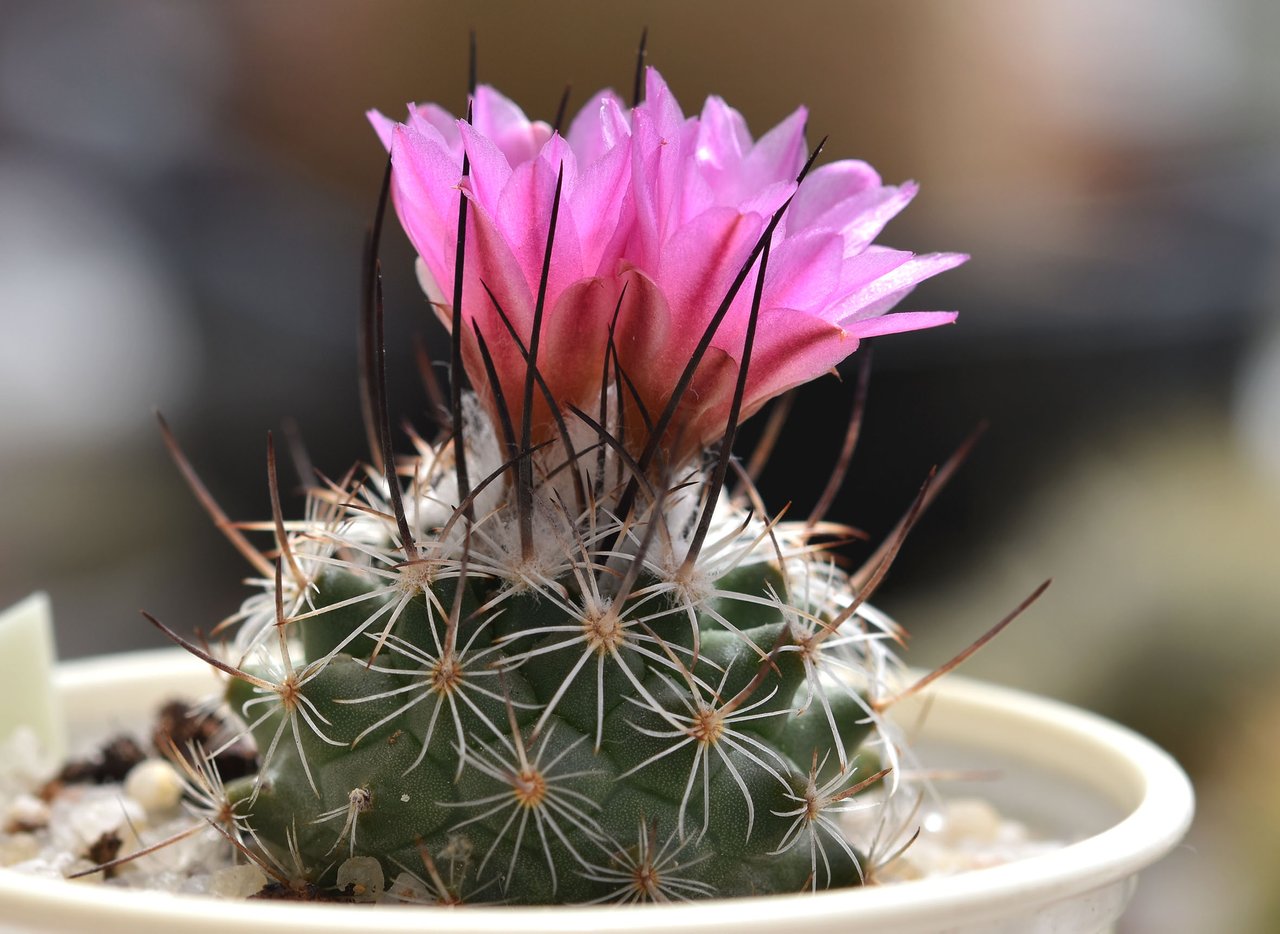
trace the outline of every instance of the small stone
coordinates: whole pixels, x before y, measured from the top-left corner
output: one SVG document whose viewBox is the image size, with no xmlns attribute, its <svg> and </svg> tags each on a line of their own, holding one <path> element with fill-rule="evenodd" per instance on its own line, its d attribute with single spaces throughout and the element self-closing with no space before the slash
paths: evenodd
<svg viewBox="0 0 1280 934">
<path fill-rule="evenodd" d="M 1029 843 L 1032 837 L 1026 825 L 1014 820 L 1006 819 L 1001 824 L 997 842 L 1007 846 L 1019 846 Z"/>
<path fill-rule="evenodd" d="M 84 855 L 87 860 L 98 866 L 111 862 L 120 856 L 123 841 L 116 832 L 106 832 L 91 844 Z M 116 867 L 110 867 L 103 870 L 104 878 L 113 878 L 117 872 Z"/>
<path fill-rule="evenodd" d="M 220 721 L 211 714 L 202 716 L 195 707 L 180 699 L 167 701 L 159 710 L 152 731 L 152 744 L 159 749 L 167 749 L 170 745 L 184 752 L 189 743 L 205 745 L 212 741 L 221 726 Z"/>
<path fill-rule="evenodd" d="M 249 896 L 249 899 L 311 902 L 324 901 L 341 901 L 342 899 L 330 897 L 313 883 L 298 883 L 290 885 L 285 885 L 276 881 L 269 881 L 261 890 Z"/>
<path fill-rule="evenodd" d="M 50 817 L 50 809 L 47 803 L 32 794 L 20 794 L 10 803 L 5 816 L 5 830 L 9 833 L 29 832 L 41 829 L 48 825 Z"/>
<path fill-rule="evenodd" d="M 213 874 L 209 889 L 210 893 L 217 897 L 236 899 L 244 899 L 254 895 L 260 891 L 267 885 L 268 879 L 258 866 L 251 864 L 222 868 Z"/>
<path fill-rule="evenodd" d="M 49 826 L 50 842 L 55 848 L 79 854 L 95 840 L 108 833 L 132 836 L 131 826 L 140 826 L 146 823 L 146 814 L 137 803 L 122 795 L 118 787 L 89 785 L 67 789 L 52 805 L 53 816 Z"/>
<path fill-rule="evenodd" d="M 201 750 L 220 748 L 214 760 L 219 774 L 226 782 L 257 772 L 257 756 L 254 746 L 245 736 L 228 744 L 222 741 L 231 731 L 223 718 L 217 713 L 180 700 L 172 700 L 165 704 L 158 713 L 152 732 L 152 743 L 156 749 L 167 750 L 172 746 L 191 762 L 191 747 Z"/>
<path fill-rule="evenodd" d="M 40 852 L 40 845 L 37 837 L 30 833 L 21 832 L 8 835 L 0 835 L 0 867 L 10 867 L 27 861 L 36 859 Z"/>
<path fill-rule="evenodd" d="M 1001 817 L 994 807 L 987 801 L 976 798 L 965 798 L 948 802 L 945 825 L 942 832 L 945 838 L 953 843 L 992 842 L 997 838 L 1001 827 Z"/>
<path fill-rule="evenodd" d="M 145 759 L 146 755 L 134 739 L 126 735 L 120 735 L 105 743 L 94 758 L 68 761 L 57 778 L 65 784 L 84 783 L 104 784 L 120 782 L 136 764 Z"/>
<path fill-rule="evenodd" d="M 181 800 L 183 793 L 183 785 L 177 773 L 169 763 L 161 759 L 146 759 L 133 767 L 125 778 L 124 789 L 126 794 L 151 814 L 163 813 L 175 807 Z"/>
<path fill-rule="evenodd" d="M 351 857 L 343 862 L 338 868 L 336 881 L 338 889 L 356 901 L 376 901 L 381 895 L 385 886 L 385 879 L 381 865 L 377 859 L 370 857 Z"/>
<path fill-rule="evenodd" d="M 145 759 L 146 755 L 136 740 L 129 736 L 119 736 L 103 746 L 101 753 L 100 783 L 117 782 L 121 781 L 135 765 Z"/>
</svg>

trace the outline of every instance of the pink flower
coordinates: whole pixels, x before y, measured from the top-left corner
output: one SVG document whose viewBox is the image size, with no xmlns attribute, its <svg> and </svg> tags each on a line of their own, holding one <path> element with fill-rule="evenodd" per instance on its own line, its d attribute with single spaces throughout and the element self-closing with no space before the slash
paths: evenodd
<svg viewBox="0 0 1280 934">
<path fill-rule="evenodd" d="M 872 244 L 879 231 L 914 197 L 916 185 L 886 186 L 867 164 L 849 159 L 815 168 L 797 189 L 795 180 L 806 159 L 803 107 L 754 142 L 741 115 L 717 96 L 708 99 L 697 117 L 686 117 L 656 70 L 647 70 L 645 102 L 628 109 L 611 90 L 598 93 L 579 112 L 563 137 L 491 88 L 477 89 L 470 125 L 434 105 L 412 106 L 403 124 L 371 111 L 370 118 L 392 157 L 392 194 L 400 220 L 420 256 L 424 285 L 445 323 L 451 320 L 459 191 L 469 199 L 463 296 L 464 358 L 469 377 L 492 412 L 497 402 L 470 327 L 478 326 L 491 353 L 512 423 L 520 425 L 526 366 L 482 283 L 487 286 L 528 347 L 557 178 L 563 168 L 563 188 L 540 336 L 538 366 L 563 412 L 571 404 L 591 413 L 598 408 L 612 324 L 618 364 L 633 388 L 624 390 L 626 446 L 636 452 L 647 442 L 645 422 L 662 412 L 698 341 L 774 212 L 794 195 L 772 239 L 764 293 L 740 417 L 746 418 L 772 397 L 827 372 L 856 349 L 861 338 L 952 323 L 954 312 L 888 313 L 919 282 L 966 260 L 958 253 L 918 255 Z M 671 437 L 685 438 L 681 459 L 724 433 L 752 301 L 754 272 L 740 289 L 678 411 Z M 546 404 L 536 395 L 534 439 L 549 437 L 554 429 Z M 471 169 L 462 177 L 464 149 Z"/>
</svg>

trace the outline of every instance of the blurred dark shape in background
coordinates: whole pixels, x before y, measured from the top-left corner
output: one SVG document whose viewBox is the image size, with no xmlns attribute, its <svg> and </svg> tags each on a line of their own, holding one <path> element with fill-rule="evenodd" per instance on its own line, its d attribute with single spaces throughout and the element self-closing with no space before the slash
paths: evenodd
<svg viewBox="0 0 1280 934">
<path fill-rule="evenodd" d="M 985 418 L 993 428 L 912 538 L 877 600 L 914 632 L 913 662 L 936 665 L 983 630 L 1047 576 L 1057 583 L 1030 615 L 971 662 L 967 672 L 1065 697 L 1123 720 L 1168 746 L 1196 775 L 1202 801 L 1193 843 L 1146 877 L 1129 921 L 1132 931 L 1276 931 L 1280 797 L 1274 781 L 1280 710 L 1280 257 L 1280 8 L 1267 0 L 948 0 L 595 4 L 572 0 L 519 4 L 308 0 L 120 3 L 7 0 L 0 14 L 0 605 L 41 587 L 52 592 L 64 657 L 158 645 L 136 613 L 143 606 L 179 630 L 208 629 L 238 606 L 244 569 L 200 512 L 163 453 L 150 410 L 161 407 L 209 485 L 233 518 L 266 516 L 265 432 L 295 418 L 318 468 L 336 475 L 361 455 L 354 345 L 360 244 L 384 162 L 363 110 L 398 114 L 410 98 L 464 109 L 467 29 L 479 31 L 481 76 L 547 119 L 568 80 L 579 103 L 600 86 L 628 87 L 639 28 L 649 25 L 651 55 L 689 111 L 714 92 L 742 110 L 758 134 L 803 101 L 811 107 L 810 138 L 831 134 L 827 158 L 865 157 L 891 182 L 920 179 L 924 192 L 883 238 L 897 247 L 972 252 L 972 263 L 923 286 L 903 308 L 960 308 L 958 327 L 878 340 L 870 408 L 854 469 L 831 514 L 879 536 L 890 528 L 925 474 Z M 802 391 L 787 437 L 762 481 L 767 501 L 804 515 L 821 485 L 812 465 L 834 460 L 851 396 L 850 381 L 825 380 Z M 397 232 L 385 243 L 393 392 L 400 413 L 422 426 L 426 407 L 412 365 L 410 335 L 424 333 L 442 358 L 444 343 L 412 278 L 410 249 Z"/>
</svg>

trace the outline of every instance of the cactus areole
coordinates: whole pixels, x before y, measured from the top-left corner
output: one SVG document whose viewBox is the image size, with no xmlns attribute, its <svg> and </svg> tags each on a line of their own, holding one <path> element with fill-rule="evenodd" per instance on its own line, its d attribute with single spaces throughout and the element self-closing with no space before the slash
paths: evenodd
<svg viewBox="0 0 1280 934">
<path fill-rule="evenodd" d="M 915 195 L 914 185 L 886 186 L 864 162 L 817 163 L 805 144 L 802 108 L 754 142 L 741 115 L 714 96 L 687 118 L 656 70 L 639 72 L 633 106 L 604 90 L 562 128 L 535 121 L 490 87 L 474 87 L 465 120 L 434 105 L 411 106 L 405 123 L 369 115 L 391 158 L 384 190 L 419 256 L 418 278 L 452 337 L 452 392 L 441 393 L 440 438 L 396 455 L 385 393 L 378 238 L 382 207 L 366 250 L 363 389 L 371 462 L 312 490 L 302 519 L 281 516 L 271 455 L 275 549 L 263 554 L 235 531 L 229 533 L 261 573 L 260 590 L 243 605 L 231 647 L 208 659 L 232 675 L 225 697 L 259 747 L 258 773 L 225 785 L 212 777 L 227 834 L 291 885 L 336 886 L 352 858 L 377 859 L 386 877 L 417 876 L 423 899 L 445 903 L 651 902 L 858 886 L 875 868 L 874 841 L 847 840 L 840 816 L 894 794 L 899 747 L 880 713 L 897 680 L 894 625 L 864 602 L 879 575 L 849 575 L 820 543 L 841 533 L 831 523 L 770 520 L 729 451 L 737 424 L 779 394 L 832 369 L 867 337 L 952 322 L 953 312 L 889 313 L 916 282 L 965 260 L 958 254 L 916 255 L 872 244 L 882 227 Z"/>
</svg>

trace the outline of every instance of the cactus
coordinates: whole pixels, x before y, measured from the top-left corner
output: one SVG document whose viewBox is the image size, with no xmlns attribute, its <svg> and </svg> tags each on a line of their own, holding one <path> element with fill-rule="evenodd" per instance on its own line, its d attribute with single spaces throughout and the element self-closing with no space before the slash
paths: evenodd
<svg viewBox="0 0 1280 934">
<path fill-rule="evenodd" d="M 917 257 L 870 244 L 915 189 L 885 187 L 864 163 L 805 163 L 802 110 L 753 145 L 740 116 L 717 99 L 687 121 L 655 71 L 647 71 L 631 109 L 608 92 L 593 98 L 563 138 L 487 87 L 474 88 L 470 121 L 454 121 L 437 107 L 415 108 L 405 125 L 371 115 L 391 155 L 385 189 L 420 257 L 419 278 L 452 335 L 452 385 L 437 441 L 415 439 L 413 456 L 395 456 L 386 392 L 377 224 L 367 244 L 363 342 L 369 463 L 311 490 L 303 519 L 286 522 L 269 453 L 275 551 L 264 555 L 221 517 L 220 523 L 260 572 L 259 589 L 242 607 L 233 646 L 217 654 L 183 643 L 230 675 L 225 700 L 259 748 L 258 773 L 218 787 L 224 833 L 290 885 L 344 887 L 362 860 L 434 902 L 644 902 L 857 886 L 867 873 L 867 852 L 847 840 L 839 817 L 893 784 L 898 748 L 880 712 L 896 667 L 894 626 L 865 602 L 880 573 L 853 580 L 828 553 L 837 525 L 769 519 L 731 451 L 738 423 L 778 394 L 829 369 L 869 336 L 950 322 L 951 313 L 885 314 L 915 282 L 964 260 L 949 253 Z"/>
</svg>

